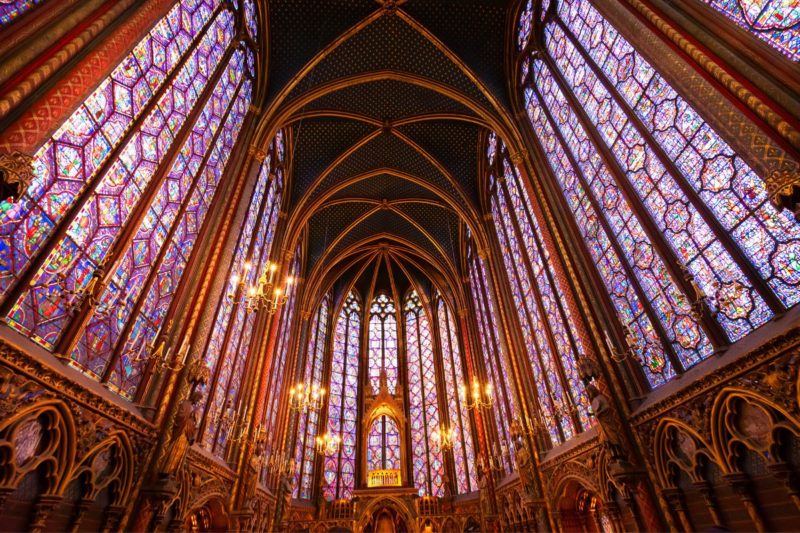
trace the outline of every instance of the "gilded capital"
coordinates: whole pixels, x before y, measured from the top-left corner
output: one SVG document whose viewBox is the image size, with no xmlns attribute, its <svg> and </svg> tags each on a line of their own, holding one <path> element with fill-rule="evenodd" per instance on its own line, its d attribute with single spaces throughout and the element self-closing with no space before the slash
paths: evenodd
<svg viewBox="0 0 800 533">
<path fill-rule="evenodd" d="M 263 162 L 268 154 L 264 149 L 254 144 L 249 147 L 248 154 L 259 162 Z"/>
<path fill-rule="evenodd" d="M 528 153 L 526 149 L 524 149 L 509 155 L 512 162 L 516 165 L 522 164 L 527 157 Z"/>
<path fill-rule="evenodd" d="M 10 153 L 0 153 L 0 199 L 7 199 L 13 202 L 18 201 L 27 189 L 34 177 L 34 173 L 32 163 L 33 158 L 30 155 L 17 151 Z"/>
<path fill-rule="evenodd" d="M 800 216 L 800 172 L 787 170 L 777 170 L 770 175 L 765 181 L 765 185 L 770 199 L 774 206 L 780 209 L 790 209 L 796 216 Z"/>
</svg>

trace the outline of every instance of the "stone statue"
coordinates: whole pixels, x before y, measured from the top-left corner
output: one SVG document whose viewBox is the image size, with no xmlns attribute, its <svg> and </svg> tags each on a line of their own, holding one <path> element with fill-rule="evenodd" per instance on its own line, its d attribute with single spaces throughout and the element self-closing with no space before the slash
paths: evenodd
<svg viewBox="0 0 800 533">
<path fill-rule="evenodd" d="M 158 473 L 160 478 L 174 478 L 177 474 L 183 463 L 189 448 L 195 441 L 195 436 L 197 428 L 197 416 L 195 412 L 195 407 L 202 398 L 202 393 L 198 390 L 193 390 L 188 397 L 182 401 L 175 416 L 171 437 L 166 447 L 167 451 L 159 468 Z"/>
<path fill-rule="evenodd" d="M 536 488 L 534 464 L 533 458 L 528 445 L 523 436 L 518 434 L 516 437 L 516 464 L 522 486 L 528 496 L 536 497 Z"/>
<path fill-rule="evenodd" d="M 478 474 L 479 494 L 480 506 L 482 515 L 486 516 L 491 515 L 491 508 L 488 476 L 483 468 L 479 464 L 478 469 Z"/>
<path fill-rule="evenodd" d="M 586 386 L 586 392 L 590 399 L 590 403 L 592 411 L 596 417 L 599 424 L 600 439 L 608 451 L 612 460 L 621 461 L 627 460 L 626 448 L 622 437 L 624 429 L 618 416 L 608 399 L 593 383 Z"/>
</svg>

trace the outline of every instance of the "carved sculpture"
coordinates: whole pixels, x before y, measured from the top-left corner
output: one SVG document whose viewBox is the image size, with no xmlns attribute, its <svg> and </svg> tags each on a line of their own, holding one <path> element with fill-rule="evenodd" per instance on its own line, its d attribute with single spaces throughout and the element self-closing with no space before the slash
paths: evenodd
<svg viewBox="0 0 800 533">
<path fill-rule="evenodd" d="M 608 399 L 595 385 L 590 383 L 586 387 L 586 391 L 590 399 L 591 408 L 599 424 L 599 428 L 600 440 L 608 452 L 612 461 L 618 461 L 627 460 L 627 454 L 625 445 L 622 439 L 624 428 L 620 419 L 614 408 L 611 405 Z"/>
<path fill-rule="evenodd" d="M 0 153 L 0 200 L 8 200 L 14 202 L 18 200 L 27 189 L 34 177 L 32 165 L 32 156 L 16 151 L 12 153 Z"/>
</svg>

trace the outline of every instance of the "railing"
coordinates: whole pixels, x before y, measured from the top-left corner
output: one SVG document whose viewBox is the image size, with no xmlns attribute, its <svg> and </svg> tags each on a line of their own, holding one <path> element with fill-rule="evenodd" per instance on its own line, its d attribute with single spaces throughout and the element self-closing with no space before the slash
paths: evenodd
<svg viewBox="0 0 800 533">
<path fill-rule="evenodd" d="M 384 470 L 375 470 L 368 472 L 368 487 L 372 488 L 375 487 L 396 487 L 401 486 L 401 471 L 398 469 L 388 469 Z"/>
</svg>

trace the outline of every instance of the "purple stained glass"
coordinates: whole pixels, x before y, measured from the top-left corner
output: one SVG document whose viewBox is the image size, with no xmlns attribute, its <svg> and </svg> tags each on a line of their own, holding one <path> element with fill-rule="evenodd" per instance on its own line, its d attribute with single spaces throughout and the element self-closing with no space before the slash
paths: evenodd
<svg viewBox="0 0 800 533">
<path fill-rule="evenodd" d="M 696 207 L 687 197 L 674 176 L 669 172 L 646 139 L 629 118 L 622 106 L 597 77 L 573 43 L 558 24 L 548 24 L 545 30 L 548 49 L 560 71 L 592 123 L 597 125 L 599 136 L 614 156 L 623 174 L 620 178 L 626 180 L 682 266 L 686 268 L 705 295 L 716 295 L 718 287 L 733 285 L 741 290 L 737 305 L 741 310 L 730 317 L 720 312 L 715 317 L 731 339 L 735 341 L 770 319 L 773 314 L 709 226 Z M 689 320 L 676 322 L 675 326 L 684 346 L 695 346 L 697 338 L 696 331 L 680 332 L 684 323 L 690 324 Z M 698 359 L 686 359 L 684 363 L 687 367 L 697 363 Z"/>
<path fill-rule="evenodd" d="M 496 408 L 493 413 L 496 444 L 500 443 L 508 445 L 510 453 L 502 458 L 506 473 L 510 473 L 515 469 L 513 443 L 509 430 L 511 424 L 515 417 L 514 401 L 511 395 L 511 387 L 505 361 L 506 357 L 502 341 L 497 337 L 498 331 L 494 309 L 493 296 L 488 287 L 488 280 L 483 262 L 475 253 L 474 244 L 471 240 L 468 252 L 469 273 L 481 346 L 486 354 L 487 370 L 496 398 Z"/>
<path fill-rule="evenodd" d="M 319 413 L 315 411 L 306 411 L 298 413 L 298 431 L 296 435 L 295 454 L 298 465 L 298 476 L 293 497 L 305 499 L 310 499 L 312 494 L 313 470 L 315 455 L 315 439 L 318 433 Z M 331 302 L 331 296 L 326 294 L 318 307 L 309 331 L 309 341 L 305 357 L 305 368 L 303 376 L 303 383 L 308 386 L 322 386 L 322 377 L 325 349 L 327 343 L 328 325 Z"/>
<path fill-rule="evenodd" d="M 32 9 L 38 5 L 42 4 L 45 0 L 0 0 L 0 27 L 5 26 L 9 24 L 19 17 Z"/>
<path fill-rule="evenodd" d="M 397 385 L 398 370 L 397 353 L 397 323 L 395 315 L 396 310 L 393 299 L 386 294 L 378 294 L 373 300 L 370 310 L 369 333 L 369 378 L 373 391 L 377 394 L 380 388 L 380 378 L 381 372 L 385 372 L 387 380 L 387 386 L 390 392 L 394 392 Z"/>
<path fill-rule="evenodd" d="M 102 375 L 116 352 L 120 354 L 109 382 L 129 398 L 133 395 L 141 373 L 142 357 L 157 333 L 175 290 L 227 162 L 228 156 L 238 135 L 250 97 L 249 81 L 234 100 L 242 79 L 242 54 L 238 53 L 228 67 L 237 74 L 231 77 L 223 76 L 205 107 L 156 195 L 105 291 L 100 298 L 100 303 L 72 355 L 74 365 Z M 141 294 L 147 294 L 132 327 L 137 336 L 129 336 L 124 346 L 118 346 L 121 336 L 135 311 Z M 213 146 L 215 137 L 219 141 Z"/>
<path fill-rule="evenodd" d="M 443 460 L 441 448 L 435 444 L 435 435 L 441 428 L 438 403 L 437 378 L 434 359 L 433 342 L 429 319 L 415 290 L 407 295 L 404 305 L 406 344 L 406 352 L 408 364 L 408 396 L 410 420 L 411 449 L 414 467 L 413 474 L 415 485 L 421 496 L 427 495 L 441 497 L 443 493 Z"/>
<path fill-rule="evenodd" d="M 82 192 L 97 181 L 103 171 L 121 180 L 126 172 L 135 170 L 145 175 L 152 172 L 152 162 L 158 159 L 158 137 L 149 125 L 164 122 L 160 104 L 164 94 L 178 91 L 179 78 L 166 88 L 164 82 L 168 74 L 184 63 L 193 67 L 201 56 L 207 56 L 210 49 L 224 47 L 232 35 L 233 18 L 228 11 L 218 14 L 209 31 L 204 34 L 198 46 L 190 50 L 191 43 L 212 16 L 216 1 L 187 0 L 177 4 L 133 49 L 117 67 L 34 155 L 33 164 L 35 177 L 20 201 L 13 204 L 0 200 L 0 295 L 6 294 Z M 105 193 L 96 201 L 101 208 L 97 224 L 113 225 L 138 197 L 135 193 L 114 198 Z M 42 302 L 39 310 L 46 318 L 61 312 L 54 306 Z M 126 147 L 106 172 L 112 150 L 127 140 Z M 35 297 L 40 300 L 52 292 L 45 288 Z M 24 320 L 29 327 L 35 318 L 29 314 L 35 310 L 26 310 L 29 316 Z M 145 111 L 149 119 L 132 127 Z M 80 277 L 79 273 L 66 281 L 73 285 Z M 84 232 L 91 224 L 83 216 Z M 181 77 L 186 79 L 185 66 L 181 69 Z M 68 255 L 62 262 L 74 259 Z"/>
<path fill-rule="evenodd" d="M 333 341 L 327 432 L 331 436 L 339 436 L 341 440 L 340 449 L 334 454 L 327 454 L 323 463 L 323 495 L 329 501 L 348 497 L 354 488 L 355 455 L 357 436 L 357 423 L 359 350 L 360 344 L 361 304 L 357 293 L 351 291 L 343 305 L 337 321 Z"/>
<path fill-rule="evenodd" d="M 48 349 L 52 349 L 70 318 L 69 303 L 58 297 L 59 286 L 78 291 L 86 288 L 94 273 L 119 244 L 118 238 L 134 213 L 138 203 L 153 178 L 159 179 L 159 167 L 176 137 L 183 128 L 190 113 L 200 99 L 201 93 L 233 37 L 233 16 L 224 10 L 216 19 L 217 31 L 207 33 L 178 72 L 174 82 L 160 95 L 156 105 L 145 118 L 141 128 L 128 137 L 119 157 L 98 180 L 63 238 L 57 244 L 8 315 L 8 323 Z M 180 171 L 186 160 L 178 157 L 174 163 Z M 112 146 L 103 138 L 103 154 Z M 194 126 L 202 125 L 204 118 L 201 112 Z M 228 63 L 228 70 L 233 69 L 234 61 Z M 85 105 L 92 107 L 92 96 Z M 149 214 L 146 210 L 144 220 L 147 224 Z M 93 143 L 99 142 L 100 137 L 94 137 Z M 225 75 L 217 87 L 224 83 Z"/>
<path fill-rule="evenodd" d="M 800 60 L 800 5 L 794 0 L 700 0 L 724 15 L 738 25 L 751 33 L 794 61 Z"/>
<path fill-rule="evenodd" d="M 684 179 L 699 195 L 725 230 L 730 234 L 785 305 L 790 306 L 800 302 L 800 267 L 795 258 L 800 245 L 800 223 L 786 212 L 775 209 L 769 201 L 764 182 L 699 114 L 593 7 L 583 0 L 573 0 L 560 3 L 560 15 L 577 40 L 576 46 L 581 46 L 606 75 L 626 103 L 674 163 Z M 752 306 L 744 299 L 733 299 L 727 306 L 711 301 L 729 319 L 746 318 Z M 762 6 L 767 10 L 777 8 L 774 2 L 770 7 Z M 794 7 L 796 16 L 800 16 L 800 8 Z"/>
<path fill-rule="evenodd" d="M 466 383 L 462 366 L 455 323 L 450 309 L 440 295 L 438 300 L 437 315 L 441 341 L 445 393 L 447 398 L 448 414 L 450 425 L 455 434 L 454 445 L 452 449 L 455 468 L 458 493 L 467 493 L 478 489 L 476 466 L 475 461 L 476 457 L 470 427 L 470 420 L 467 412 L 458 393 L 460 386 Z"/>
<path fill-rule="evenodd" d="M 393 418 L 384 415 L 375 419 L 371 424 L 367 440 L 367 465 L 368 471 L 387 469 L 399 470 L 401 466 L 400 447 L 400 434 L 398 426 L 396 422 Z"/>
<path fill-rule="evenodd" d="M 248 31 L 251 38 L 255 40 L 257 37 L 257 17 L 256 6 L 254 0 L 243 0 L 244 8 L 245 20 Z"/>
<path fill-rule="evenodd" d="M 247 287 L 254 285 L 265 268 L 271 241 L 277 221 L 283 186 L 280 173 L 272 173 L 273 157 L 268 155 L 260 165 L 258 176 L 233 256 L 229 274 L 229 281 L 219 302 L 213 330 L 204 355 L 204 360 L 216 377 L 214 383 L 205 392 L 211 395 L 206 401 L 206 432 L 202 439 L 205 446 L 219 455 L 224 453 L 227 436 L 218 426 L 218 421 L 228 400 L 236 397 L 241 376 L 246 362 L 243 356 L 248 350 L 255 318 L 255 313 L 248 314 L 243 301 Z"/>
</svg>

